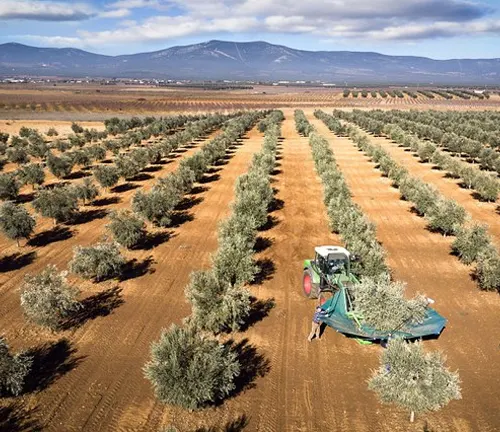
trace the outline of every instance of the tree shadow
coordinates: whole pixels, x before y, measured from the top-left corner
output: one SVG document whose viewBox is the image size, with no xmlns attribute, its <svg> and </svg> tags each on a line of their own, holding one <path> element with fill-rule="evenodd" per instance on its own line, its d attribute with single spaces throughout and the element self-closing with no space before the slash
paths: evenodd
<svg viewBox="0 0 500 432">
<path fill-rule="evenodd" d="M 123 268 L 122 273 L 119 277 L 119 281 L 125 281 L 137 278 L 143 276 L 147 274 L 152 274 L 156 271 L 150 268 L 154 261 L 151 255 L 145 259 L 143 261 L 139 261 L 135 258 L 126 263 Z"/>
<path fill-rule="evenodd" d="M 251 283 L 251 285 L 260 285 L 266 281 L 271 279 L 274 274 L 276 270 L 276 267 L 273 261 L 268 258 L 256 260 L 256 264 L 259 269 L 258 273 L 256 274 L 254 279 Z"/>
<path fill-rule="evenodd" d="M 262 320 L 269 315 L 270 312 L 276 305 L 274 298 L 270 298 L 265 300 L 260 300 L 254 297 L 251 297 L 250 312 L 244 324 L 239 331 L 245 331 L 247 330 L 258 322 Z"/>
<path fill-rule="evenodd" d="M 116 286 L 86 298 L 81 303 L 81 308 L 62 323 L 60 327 L 63 330 L 67 330 L 80 327 L 88 321 L 111 314 L 113 311 L 124 303 L 121 293 L 122 289 Z"/>
<path fill-rule="evenodd" d="M 16 199 L 15 198 L 16 203 L 22 204 L 23 203 L 27 203 L 33 201 L 33 200 L 35 196 L 35 192 L 28 192 L 30 193 L 19 194 Z"/>
<path fill-rule="evenodd" d="M 274 169 L 270 174 L 271 176 L 275 176 L 281 174 L 282 172 L 282 170 L 278 169 Z"/>
<path fill-rule="evenodd" d="M 184 223 L 189 222 L 194 220 L 194 216 L 193 214 L 186 211 L 175 211 L 171 217 L 171 221 L 169 226 L 173 228 L 177 228 L 184 224 Z"/>
<path fill-rule="evenodd" d="M 11 271 L 18 270 L 34 262 L 37 255 L 35 251 L 24 253 L 16 252 L 10 255 L 5 256 L 0 259 L 0 273 L 3 273 Z"/>
<path fill-rule="evenodd" d="M 217 167 L 213 166 L 209 168 L 205 173 L 206 174 L 214 174 L 222 170 L 222 168 L 221 167 Z"/>
<path fill-rule="evenodd" d="M 25 383 L 24 392 L 27 393 L 39 392 L 47 388 L 63 376 L 78 366 L 85 357 L 75 357 L 77 350 L 71 346 L 70 342 L 66 339 L 62 339 L 58 341 L 46 343 L 38 347 L 28 350 L 27 354 L 33 358 L 32 368 L 26 378 Z"/>
<path fill-rule="evenodd" d="M 132 183 L 128 182 L 121 185 L 116 186 L 111 189 L 111 191 L 117 193 L 121 193 L 136 189 L 140 187 L 139 185 Z"/>
<path fill-rule="evenodd" d="M 89 210 L 83 211 L 76 213 L 72 219 L 67 223 L 70 225 L 79 225 L 91 222 L 95 220 L 102 219 L 106 217 L 108 213 L 105 209 L 99 209 L 97 210 Z"/>
<path fill-rule="evenodd" d="M 144 173 L 148 173 L 157 172 L 163 169 L 164 168 L 160 165 L 156 164 L 155 165 L 146 167 L 142 170 Z"/>
<path fill-rule="evenodd" d="M 184 211 L 188 210 L 197 205 L 203 201 L 203 197 L 185 196 L 177 205 L 175 208 L 176 211 Z"/>
<path fill-rule="evenodd" d="M 269 205 L 268 210 L 270 212 L 281 210 L 284 208 L 284 201 L 278 198 L 274 197 Z"/>
<path fill-rule="evenodd" d="M 214 182 L 220 179 L 220 174 L 216 173 L 215 174 L 209 175 L 204 174 L 202 178 L 198 181 L 198 183 L 203 184 Z"/>
<path fill-rule="evenodd" d="M 195 195 L 203 193 L 207 191 L 208 191 L 209 188 L 205 186 L 198 185 L 194 187 L 193 187 L 190 192 L 191 195 Z"/>
<path fill-rule="evenodd" d="M 271 215 L 268 215 L 266 223 L 257 230 L 261 232 L 267 231 L 273 228 L 279 224 L 280 222 L 280 220 L 278 218 Z"/>
<path fill-rule="evenodd" d="M 264 251 L 270 247 L 273 243 L 273 240 L 267 237 L 257 236 L 253 249 L 255 253 L 259 253 Z"/>
<path fill-rule="evenodd" d="M 228 421 L 225 425 L 221 426 L 216 426 L 196 428 L 194 432 L 241 432 L 249 425 L 249 420 L 245 413 L 234 420 Z"/>
<path fill-rule="evenodd" d="M 108 197 L 97 199 L 92 202 L 92 205 L 97 207 L 101 207 L 114 204 L 119 204 L 117 203 L 121 202 L 121 198 L 116 196 L 111 196 L 113 197 Z"/>
<path fill-rule="evenodd" d="M 162 231 L 164 232 L 151 233 L 147 233 L 146 237 L 143 242 L 133 249 L 142 250 L 150 250 L 168 241 L 172 236 L 172 232 L 168 232 Z"/>
<path fill-rule="evenodd" d="M 73 234 L 72 230 L 67 227 L 60 226 L 56 226 L 51 229 L 38 234 L 31 238 L 27 243 L 29 246 L 42 247 L 59 241 L 63 241 L 72 238 Z"/>
<path fill-rule="evenodd" d="M 92 174 L 88 172 L 82 171 L 84 170 L 78 170 L 80 171 L 73 172 L 69 174 L 70 175 L 64 177 L 65 180 L 73 180 L 80 179 L 91 176 Z"/>
<path fill-rule="evenodd" d="M 138 182 L 150 180 L 154 177 L 149 174 L 142 172 L 126 180 L 133 181 L 140 181 Z"/>
<path fill-rule="evenodd" d="M 36 413 L 36 409 L 29 410 L 24 408 L 24 404 L 20 401 L 16 400 L 6 406 L 0 406 L 0 431 L 11 432 L 26 432 L 41 431 L 43 428 L 39 421 L 33 418 Z"/>
<path fill-rule="evenodd" d="M 235 389 L 231 391 L 228 398 L 233 398 L 247 390 L 255 387 L 255 381 L 257 377 L 262 377 L 269 373 L 271 368 L 269 360 L 265 358 L 262 354 L 259 354 L 256 347 L 249 343 L 249 340 L 245 338 L 238 343 L 232 340 L 228 342 L 230 349 L 235 353 L 240 364 L 240 375 L 234 379 Z"/>
</svg>

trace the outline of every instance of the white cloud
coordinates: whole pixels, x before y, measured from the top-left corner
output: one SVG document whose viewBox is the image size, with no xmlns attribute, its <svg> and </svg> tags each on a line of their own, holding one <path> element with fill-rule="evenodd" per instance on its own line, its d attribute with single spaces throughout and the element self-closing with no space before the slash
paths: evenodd
<svg viewBox="0 0 500 432">
<path fill-rule="evenodd" d="M 99 17 L 102 18 L 123 18 L 130 15 L 130 10 L 125 8 L 119 8 L 121 9 L 116 9 L 104 12 L 99 13 Z"/>
<path fill-rule="evenodd" d="M 119 0 L 107 5 L 106 7 L 112 9 L 131 9 L 136 8 L 155 7 L 160 6 L 160 0 Z"/>
<path fill-rule="evenodd" d="M 82 3 L 68 3 L 49 1 L 23 0 L 1 0 L 0 5 L 0 20 L 12 20 L 16 19 L 25 20 L 52 21 L 78 21 L 88 19 L 95 16 L 95 12 L 89 5 Z"/>
<path fill-rule="evenodd" d="M 52 36 L 47 36 L 31 35 L 16 35 L 11 37 L 15 40 L 19 40 L 34 44 L 53 47 L 77 47 L 79 48 L 84 47 L 84 43 L 80 38 L 74 37 Z"/>
</svg>

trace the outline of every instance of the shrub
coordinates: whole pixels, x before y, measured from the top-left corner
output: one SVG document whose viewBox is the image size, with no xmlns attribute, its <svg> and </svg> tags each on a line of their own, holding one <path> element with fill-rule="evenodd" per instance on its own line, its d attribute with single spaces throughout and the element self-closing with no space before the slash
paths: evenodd
<svg viewBox="0 0 500 432">
<path fill-rule="evenodd" d="M 228 395 L 235 387 L 234 379 L 240 374 L 240 365 L 235 352 L 227 345 L 223 345 L 214 340 L 202 337 L 194 328 L 183 328 L 172 325 L 169 330 L 164 330 L 158 342 L 153 343 L 151 349 L 151 360 L 144 367 L 145 376 L 151 381 L 157 397 L 161 402 L 177 405 L 189 409 L 199 409 L 219 401 Z"/>
<path fill-rule="evenodd" d="M 6 154 L 7 158 L 10 162 L 18 164 L 24 164 L 30 161 L 26 149 L 20 146 L 12 146 L 8 148 L 7 147 Z"/>
<path fill-rule="evenodd" d="M 2 143 L 6 144 L 8 141 L 10 135 L 7 133 L 0 132 L 0 143 Z"/>
<path fill-rule="evenodd" d="M 68 221 L 75 213 L 78 209 L 78 204 L 76 196 L 67 187 L 60 187 L 48 190 L 40 190 L 33 202 L 34 209 L 43 216 L 51 218 L 54 220 L 54 225 L 60 222 Z"/>
<path fill-rule="evenodd" d="M 476 261 L 480 253 L 486 249 L 491 244 L 490 239 L 487 233 L 487 228 L 483 225 L 475 224 L 469 228 L 464 227 L 458 230 L 456 237 L 452 245 L 452 249 L 455 254 L 459 256 L 460 260 L 466 264 L 471 264 Z"/>
<path fill-rule="evenodd" d="M 82 200 L 84 205 L 87 203 L 91 202 L 99 195 L 99 191 L 90 178 L 87 177 L 83 179 L 82 183 L 75 184 L 72 188 L 73 192 L 77 198 Z"/>
<path fill-rule="evenodd" d="M 20 185 L 17 179 L 14 174 L 9 173 L 4 174 L 0 174 L 0 199 L 5 200 L 16 200 L 19 194 Z"/>
<path fill-rule="evenodd" d="M 415 412 L 437 411 L 452 400 L 461 398 L 460 382 L 458 374 L 449 371 L 444 365 L 445 359 L 440 353 L 425 353 L 422 348 L 422 342 L 408 343 L 402 339 L 389 340 L 387 349 L 383 351 L 379 368 L 374 371 L 368 383 L 370 389 L 376 392 L 381 400 L 386 403 L 395 403 L 411 411 L 410 419 L 413 423 Z"/>
<path fill-rule="evenodd" d="M 45 173 L 42 164 L 29 164 L 20 168 L 16 173 L 21 183 L 25 185 L 30 184 L 34 190 L 35 185 L 42 185 L 45 180 Z"/>
<path fill-rule="evenodd" d="M 189 168 L 193 172 L 195 177 L 195 181 L 200 181 L 203 175 L 207 169 L 207 161 L 205 157 L 202 152 L 199 152 L 188 158 L 184 159 L 180 162 L 180 167 L 183 167 L 183 169 Z"/>
<path fill-rule="evenodd" d="M 74 248 L 74 252 L 73 259 L 69 262 L 69 267 L 71 271 L 85 279 L 93 279 L 99 281 L 121 275 L 125 260 L 120 251 L 117 243 L 98 243 L 94 245 L 87 247 L 78 246 Z"/>
<path fill-rule="evenodd" d="M 212 271 L 201 271 L 192 273 L 190 282 L 185 291 L 186 297 L 192 306 L 192 312 L 191 323 L 200 329 L 216 333 L 239 330 L 244 323 L 250 312 L 250 293 L 239 286 L 233 286 L 225 280 L 221 279 Z"/>
<path fill-rule="evenodd" d="M 98 165 L 93 169 L 93 174 L 98 183 L 104 188 L 108 189 L 114 186 L 118 183 L 120 176 L 119 170 L 114 166 Z"/>
<path fill-rule="evenodd" d="M 436 150 L 436 148 L 434 145 L 430 143 L 426 143 L 426 144 L 420 146 L 419 150 L 418 151 L 418 155 L 421 161 L 424 162 L 428 162 L 432 160 L 433 155 Z"/>
<path fill-rule="evenodd" d="M 47 165 L 52 174 L 56 177 L 60 179 L 68 176 L 71 172 L 73 168 L 74 164 L 73 160 L 69 157 L 65 156 L 58 157 L 53 155 L 54 154 L 49 153 L 47 159 Z"/>
<path fill-rule="evenodd" d="M 181 166 L 175 172 L 171 174 L 164 178 L 160 178 L 158 182 L 158 188 L 165 191 L 167 193 L 176 195 L 180 198 L 185 194 L 192 190 L 195 179 L 195 175 L 193 171 L 187 166 Z"/>
<path fill-rule="evenodd" d="M 79 125 L 78 123 L 74 122 L 73 122 L 71 126 L 72 131 L 76 134 L 85 132 L 84 131 L 84 128 Z"/>
<path fill-rule="evenodd" d="M 55 128 L 51 127 L 52 128 L 49 128 L 46 135 L 51 137 L 56 136 L 60 135 L 59 134 L 57 130 Z"/>
<path fill-rule="evenodd" d="M 139 214 L 147 220 L 159 226 L 163 227 L 170 226 L 172 213 L 179 201 L 178 195 L 171 194 L 164 192 L 158 188 L 154 188 L 151 192 L 147 193 L 139 191 L 135 193 L 132 202 L 132 208 L 134 212 Z"/>
<path fill-rule="evenodd" d="M 74 165 L 78 165 L 82 167 L 88 167 L 90 166 L 92 162 L 89 153 L 85 150 L 76 150 L 69 153 L 67 153 L 67 156 L 72 159 L 71 160 Z"/>
<path fill-rule="evenodd" d="M 493 202 L 497 200 L 500 189 L 500 184 L 496 176 L 492 176 L 484 173 L 479 173 L 476 177 L 473 186 L 477 193 L 478 193 L 482 200 L 487 201 L 491 201 Z"/>
<path fill-rule="evenodd" d="M 378 278 L 373 278 L 363 277 L 360 283 L 355 285 L 352 289 L 354 296 L 354 310 L 362 316 L 363 322 L 376 329 L 383 331 L 391 331 L 404 329 L 409 325 L 422 322 L 426 314 L 427 300 L 424 296 L 418 295 L 410 301 L 403 296 L 407 285 L 402 282 L 396 281 L 391 281 L 387 274 Z"/>
<path fill-rule="evenodd" d="M 476 271 L 480 288 L 484 290 L 491 291 L 495 290 L 500 291 L 500 257 L 497 251 L 493 246 L 489 246 L 477 256 L 477 267 Z"/>
<path fill-rule="evenodd" d="M 96 161 L 100 161 L 105 159 L 106 157 L 106 148 L 100 145 L 94 145 L 89 147 L 88 147 L 87 151 L 90 158 L 91 158 Z"/>
<path fill-rule="evenodd" d="M 8 393 L 12 394 L 16 396 L 20 394 L 24 385 L 25 378 L 30 371 L 33 361 L 31 357 L 23 353 L 13 355 L 10 351 L 5 339 L 0 336 L 0 395 Z"/>
<path fill-rule="evenodd" d="M 130 249 L 135 247 L 145 240 L 147 234 L 144 221 L 136 217 L 130 212 L 125 210 L 120 212 L 114 212 L 110 214 L 111 223 L 106 226 L 106 227 L 112 234 L 116 242 L 125 247 Z"/>
<path fill-rule="evenodd" d="M 58 272 L 56 266 L 47 266 L 40 274 L 32 276 L 27 275 L 21 287 L 21 305 L 27 318 L 31 321 L 39 325 L 47 327 L 53 330 L 58 328 L 62 319 L 80 308 L 81 304 L 76 299 L 80 292 L 75 288 L 67 284 L 66 276 L 67 272 Z"/>
<path fill-rule="evenodd" d="M 464 223 L 466 218 L 466 213 L 465 209 L 454 201 L 449 199 L 439 199 L 437 203 L 426 216 L 429 222 L 429 227 L 434 230 L 440 231 L 444 235 L 451 234 L 455 234 Z"/>
<path fill-rule="evenodd" d="M 6 236 L 11 239 L 15 239 L 19 247 L 19 239 L 23 238 L 28 239 L 33 232 L 36 225 L 36 221 L 22 205 L 17 205 L 10 202 L 5 202 L 0 207 L 0 227 Z"/>
</svg>

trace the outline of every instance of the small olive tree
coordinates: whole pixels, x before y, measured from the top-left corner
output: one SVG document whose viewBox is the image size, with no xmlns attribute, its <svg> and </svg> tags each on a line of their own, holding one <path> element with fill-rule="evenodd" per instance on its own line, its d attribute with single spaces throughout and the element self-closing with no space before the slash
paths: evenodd
<svg viewBox="0 0 500 432">
<path fill-rule="evenodd" d="M 16 173 L 20 181 L 24 185 L 32 185 L 33 189 L 37 186 L 39 186 L 43 184 L 45 180 L 45 173 L 42 165 L 34 163 L 30 164 L 24 166 L 19 169 Z"/>
<path fill-rule="evenodd" d="M 460 260 L 466 264 L 471 264 L 476 261 L 480 253 L 484 251 L 491 243 L 490 239 L 487 232 L 487 227 L 483 225 L 475 224 L 473 226 L 461 228 L 457 233 L 454 241 L 452 244 L 452 249 L 455 254 L 459 256 Z"/>
<path fill-rule="evenodd" d="M 451 234 L 455 234 L 465 222 L 467 214 L 464 208 L 453 200 L 447 199 L 440 199 L 437 203 L 427 215 L 429 223 L 429 227 L 434 230 L 440 231 L 444 235 Z"/>
<path fill-rule="evenodd" d="M 89 177 L 83 179 L 82 183 L 75 184 L 72 188 L 72 190 L 76 197 L 82 201 L 84 205 L 93 201 L 99 194 L 99 190 Z"/>
<path fill-rule="evenodd" d="M 94 176 L 97 181 L 103 188 L 108 189 L 114 186 L 118 183 L 120 176 L 119 170 L 114 166 L 99 165 L 94 168 L 93 173 Z"/>
<path fill-rule="evenodd" d="M 0 396 L 8 393 L 18 396 L 21 392 L 24 385 L 25 378 L 30 371 L 33 361 L 31 357 L 23 353 L 13 354 L 10 352 L 9 347 L 5 339 L 0 336 Z"/>
<path fill-rule="evenodd" d="M 116 242 L 122 246 L 131 249 L 144 242 L 147 235 L 146 226 L 143 220 L 137 217 L 129 211 L 125 210 L 118 212 L 113 212 L 109 215 L 111 222 L 106 227 L 112 234 Z"/>
<path fill-rule="evenodd" d="M 66 278 L 67 272 L 58 272 L 56 267 L 49 265 L 39 274 L 31 276 L 27 275 L 21 287 L 21 305 L 27 318 L 31 321 L 39 325 L 55 330 L 59 327 L 62 318 L 66 317 L 81 307 L 81 303 L 77 301 L 79 290 L 69 285 Z"/>
<path fill-rule="evenodd" d="M 480 288 L 484 290 L 493 291 L 495 290 L 500 292 L 500 257 L 498 251 L 491 245 L 478 255 L 477 262 L 477 268 L 476 270 Z"/>
<path fill-rule="evenodd" d="M 86 279 L 94 279 L 98 281 L 118 276 L 122 273 L 123 268 L 125 264 L 125 260 L 120 251 L 117 243 L 98 243 L 94 245 L 86 247 L 80 246 L 75 247 L 73 258 L 69 264 L 70 271 Z"/>
<path fill-rule="evenodd" d="M 16 241 L 19 247 L 19 240 L 22 238 L 28 239 L 33 232 L 36 225 L 36 221 L 22 205 L 17 205 L 11 202 L 5 202 L 0 207 L 0 228 L 7 237 Z"/>
<path fill-rule="evenodd" d="M 180 406 L 191 410 L 199 409 L 222 400 L 235 388 L 235 379 L 240 373 L 241 367 L 236 354 L 228 345 L 224 345 L 215 340 L 203 337 L 197 330 L 191 327 L 184 328 L 173 325 L 167 330 L 163 330 L 159 340 L 151 345 L 151 359 L 144 367 L 145 376 L 151 381 L 158 399 L 162 402 Z"/>
<path fill-rule="evenodd" d="M 20 184 L 15 175 L 11 173 L 4 174 L 0 174 L 0 199 L 5 200 L 16 200 L 19 194 Z"/>
<path fill-rule="evenodd" d="M 54 225 L 58 223 L 68 221 L 78 211 L 78 204 L 77 199 L 72 190 L 66 187 L 57 188 L 44 190 L 40 190 L 33 202 L 34 209 L 44 217 L 48 217 L 53 219 Z"/>
<path fill-rule="evenodd" d="M 377 393 L 382 402 L 389 403 L 394 403 L 405 408 L 410 411 L 410 422 L 414 421 L 415 413 L 431 411 L 436 411 L 446 405 L 452 400 L 461 398 L 460 380 L 458 373 L 449 371 L 445 365 L 445 357 L 438 352 L 424 353 L 421 342 L 408 343 L 402 339 L 389 340 L 387 349 L 382 352 L 380 368 L 373 371 L 373 375 L 368 382 L 368 387 Z"/>
<path fill-rule="evenodd" d="M 74 164 L 73 160 L 69 157 L 64 155 L 60 157 L 55 156 L 51 153 L 49 153 L 47 159 L 47 165 L 51 173 L 56 177 L 60 179 L 68 176 L 71 172 L 73 168 Z"/>
<path fill-rule="evenodd" d="M 27 151 L 24 147 L 20 146 L 12 146 L 8 148 L 7 147 L 6 155 L 9 161 L 20 165 L 29 162 L 29 157 Z"/>
</svg>

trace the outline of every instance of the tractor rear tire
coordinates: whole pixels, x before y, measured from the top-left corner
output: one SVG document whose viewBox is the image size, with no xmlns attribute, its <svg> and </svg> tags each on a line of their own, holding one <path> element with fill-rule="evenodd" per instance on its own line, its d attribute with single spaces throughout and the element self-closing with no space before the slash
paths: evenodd
<svg viewBox="0 0 500 432">
<path fill-rule="evenodd" d="M 316 299 L 319 297 L 320 291 L 319 286 L 313 282 L 312 274 L 311 274 L 310 270 L 306 269 L 303 274 L 303 292 L 305 296 L 306 297 L 310 299 Z"/>
</svg>

